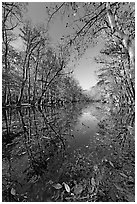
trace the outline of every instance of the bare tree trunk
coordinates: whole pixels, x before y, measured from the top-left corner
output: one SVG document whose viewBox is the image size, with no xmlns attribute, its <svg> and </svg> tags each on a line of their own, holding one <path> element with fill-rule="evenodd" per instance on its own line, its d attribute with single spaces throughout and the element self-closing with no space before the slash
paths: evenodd
<svg viewBox="0 0 137 204">
<path fill-rule="evenodd" d="M 29 101 L 29 105 L 31 100 L 30 99 L 31 95 L 30 97 L 31 91 L 31 85 L 30 72 L 30 67 L 28 70 L 29 74 L 27 75 L 29 75 L 28 84 L 28 95 L 29 99 L 28 97 Z"/>
<path fill-rule="evenodd" d="M 21 87 L 19 96 L 18 101 L 18 103 L 16 104 L 20 105 L 21 103 L 24 91 L 24 89 L 26 82 L 28 78 L 28 71 L 29 67 L 30 53 L 27 58 L 26 56 L 25 62 L 26 61 L 25 63 L 24 61 L 23 75 L 23 81 Z"/>
<path fill-rule="evenodd" d="M 37 77 L 38 70 L 39 60 L 39 51 L 38 49 L 38 54 L 36 63 L 35 72 L 35 77 L 33 87 L 34 87 L 33 92 L 33 102 L 35 103 L 36 87 Z"/>
<path fill-rule="evenodd" d="M 8 79 L 8 46 L 7 33 L 4 25 L 3 32 L 3 41 L 5 46 L 4 61 L 5 71 L 6 79 Z M 3 103 L 6 104 L 8 103 L 8 84 L 9 86 L 8 80 L 5 80 L 4 96 L 4 100 Z"/>
<path fill-rule="evenodd" d="M 19 96 L 18 103 L 20 106 L 22 99 L 24 90 L 26 83 L 28 79 L 28 72 L 30 67 L 29 66 L 30 62 L 30 58 L 32 54 L 36 47 L 40 44 L 41 40 L 42 39 L 38 40 L 34 45 L 33 40 L 36 36 L 34 37 L 31 36 L 31 30 L 29 30 L 27 38 L 27 44 L 26 53 L 24 61 L 23 70 L 23 80 Z"/>
</svg>

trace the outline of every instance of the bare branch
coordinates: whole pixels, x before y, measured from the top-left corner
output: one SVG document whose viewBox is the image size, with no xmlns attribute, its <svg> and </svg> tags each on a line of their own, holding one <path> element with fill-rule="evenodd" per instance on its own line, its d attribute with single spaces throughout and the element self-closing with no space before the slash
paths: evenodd
<svg viewBox="0 0 137 204">
<path fill-rule="evenodd" d="M 65 2 L 63 2 L 51 15 L 49 19 L 47 25 L 47 29 L 50 22 L 53 17 L 65 4 Z"/>
<path fill-rule="evenodd" d="M 16 23 L 16 25 L 10 28 L 6 28 L 5 30 L 8 30 L 6 31 L 11 30 L 12 30 L 18 26 L 18 23 Z"/>
</svg>

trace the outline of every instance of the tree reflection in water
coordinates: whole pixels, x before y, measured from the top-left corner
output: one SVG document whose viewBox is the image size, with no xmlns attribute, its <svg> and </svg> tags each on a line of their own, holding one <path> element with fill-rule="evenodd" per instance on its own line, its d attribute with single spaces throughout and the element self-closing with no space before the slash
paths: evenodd
<svg viewBox="0 0 137 204">
<path fill-rule="evenodd" d="M 41 192 L 44 191 L 45 187 L 51 179 L 54 183 L 58 181 L 62 173 L 63 166 L 63 162 L 65 158 L 65 147 L 67 144 L 67 139 L 72 136 L 72 131 L 71 131 L 74 127 L 78 117 L 80 115 L 82 107 L 77 107 L 69 105 L 65 108 L 57 107 L 45 107 L 42 109 L 38 109 L 29 107 L 17 109 L 3 109 L 3 173 L 3 199 L 9 199 L 5 201 L 15 201 L 17 196 L 12 196 L 10 192 L 12 188 L 17 189 L 17 194 L 21 195 L 17 199 L 24 200 L 24 193 L 28 192 L 27 199 L 28 200 L 30 196 L 30 200 L 36 200 L 34 191 L 36 190 L 34 187 L 32 192 L 31 190 L 32 184 L 36 182 L 41 190 Z M 40 194 L 39 197 L 40 200 Z"/>
<path fill-rule="evenodd" d="M 120 112 L 116 114 L 113 111 L 105 115 L 103 111 L 104 107 L 96 110 L 95 105 L 87 106 L 75 104 L 77 106 L 67 105 L 64 107 L 53 107 L 33 108 L 9 109 L 3 109 L 3 192 L 3 201 L 66 201 L 66 197 L 70 201 L 80 201 L 79 192 L 77 196 L 65 194 L 65 190 L 53 188 L 53 184 L 66 182 L 77 195 L 78 188 L 81 193 L 81 198 L 90 201 L 122 201 L 134 200 L 134 188 L 130 189 L 127 187 L 129 182 L 133 185 L 134 181 L 134 124 L 135 116 L 132 107 L 120 109 Z M 86 146 L 86 138 L 90 138 L 87 142 L 89 143 L 88 148 L 83 150 L 79 148 L 80 143 Z M 96 120 L 93 116 L 93 112 L 100 121 L 98 126 L 94 127 L 98 122 L 92 123 L 91 119 Z M 73 157 L 69 153 L 68 149 L 72 151 Z M 122 189 L 127 194 L 122 193 L 121 190 Z M 91 183 L 96 185 L 91 187 Z M 120 188 L 121 184 L 124 188 Z M 74 140 L 69 140 L 74 137 Z M 70 149 L 67 146 L 71 145 Z M 125 177 L 123 181 L 123 174 Z"/>
</svg>

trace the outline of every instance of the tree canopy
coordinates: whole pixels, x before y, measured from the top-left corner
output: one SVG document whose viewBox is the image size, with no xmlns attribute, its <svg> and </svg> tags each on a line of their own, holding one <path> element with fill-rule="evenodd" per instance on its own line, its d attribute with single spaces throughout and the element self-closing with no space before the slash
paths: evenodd
<svg viewBox="0 0 137 204">
<path fill-rule="evenodd" d="M 67 84 L 70 79 L 65 70 L 73 54 L 77 58 L 81 57 L 82 55 L 88 47 L 93 46 L 101 39 L 105 41 L 105 46 L 100 55 L 96 61 L 103 65 L 100 70 L 99 76 L 100 84 L 105 84 L 105 87 L 109 87 L 111 95 L 118 100 L 121 100 L 117 94 L 121 92 L 126 103 L 134 104 L 135 95 L 134 76 L 134 68 L 135 56 L 134 52 L 135 26 L 135 7 L 134 3 L 124 3 L 115 2 L 111 3 L 99 2 L 79 2 L 71 2 L 69 3 L 66 2 L 62 3 L 45 3 L 45 9 L 49 17 L 48 22 L 46 26 L 32 26 L 30 21 L 23 21 L 23 9 L 27 8 L 27 5 L 23 3 L 3 3 L 3 20 L 2 24 L 3 42 L 3 103 L 6 104 L 11 103 L 12 99 L 19 104 L 24 100 L 41 103 L 47 93 L 51 89 L 57 96 L 60 89 L 62 95 L 64 87 L 68 87 L 66 85 L 62 85 L 63 83 Z M 58 16 L 62 16 L 70 32 L 66 35 L 62 36 L 60 42 L 56 48 L 53 48 L 50 44 L 49 31 L 52 21 Z M 24 47 L 21 51 L 16 50 L 11 43 L 15 38 L 14 30 L 16 27 L 20 27 L 20 37 L 22 40 Z M 82 90 L 79 88 L 79 84 L 72 80 L 69 84 L 72 93 L 79 90 L 81 94 Z M 120 91 L 115 91 L 115 87 L 119 90 Z M 58 83 L 58 88 L 54 85 Z M 69 92 L 68 88 L 65 89 Z M 70 96 L 71 99 L 74 98 Z"/>
</svg>

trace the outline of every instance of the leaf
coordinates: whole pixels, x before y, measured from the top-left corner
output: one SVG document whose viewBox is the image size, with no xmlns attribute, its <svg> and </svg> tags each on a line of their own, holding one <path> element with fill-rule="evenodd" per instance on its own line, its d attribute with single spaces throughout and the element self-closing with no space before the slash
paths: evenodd
<svg viewBox="0 0 137 204">
<path fill-rule="evenodd" d="M 91 182 L 92 186 L 95 186 L 96 184 L 95 179 L 93 178 L 91 178 Z"/>
<path fill-rule="evenodd" d="M 81 193 L 83 190 L 83 188 L 81 184 L 79 184 L 74 187 L 74 192 L 76 195 L 81 194 Z"/>
<path fill-rule="evenodd" d="M 91 195 L 93 193 L 94 189 L 93 185 L 92 187 L 88 187 L 88 191 Z"/>
<path fill-rule="evenodd" d="M 96 165 L 95 164 L 93 168 L 96 173 L 98 170 L 98 166 Z"/>
<path fill-rule="evenodd" d="M 26 150 L 25 152 L 22 152 L 21 155 L 22 155 L 26 154 Z"/>
<path fill-rule="evenodd" d="M 16 195 L 16 191 L 13 187 L 11 190 L 11 194 L 14 195 Z"/>
<path fill-rule="evenodd" d="M 127 177 L 124 173 L 120 173 L 121 176 L 127 178 Z"/>
<path fill-rule="evenodd" d="M 114 167 L 113 163 L 110 161 L 109 160 L 109 164 L 113 167 Z"/>
<path fill-rule="evenodd" d="M 64 181 L 62 184 L 64 184 L 65 189 L 69 194 L 70 190 L 70 187 L 68 185 L 68 183 L 67 185 Z"/>
<path fill-rule="evenodd" d="M 58 183 L 56 184 L 51 185 L 56 189 L 57 189 L 57 190 L 62 188 L 62 185 Z"/>
<path fill-rule="evenodd" d="M 128 179 L 130 180 L 128 181 L 134 182 L 134 180 L 130 175 Z"/>
<path fill-rule="evenodd" d="M 53 181 L 51 179 L 48 183 L 52 185 L 53 183 Z"/>
</svg>

